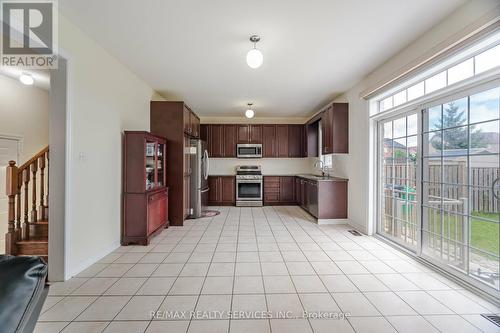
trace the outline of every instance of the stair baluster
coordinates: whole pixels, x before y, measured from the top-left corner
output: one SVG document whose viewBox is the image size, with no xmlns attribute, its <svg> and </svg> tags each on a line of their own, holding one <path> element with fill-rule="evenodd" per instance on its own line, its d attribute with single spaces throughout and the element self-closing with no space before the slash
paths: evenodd
<svg viewBox="0 0 500 333">
<path fill-rule="evenodd" d="M 6 253 L 15 255 L 17 250 L 16 245 L 17 238 L 17 234 L 15 228 L 15 198 L 17 193 L 18 171 L 15 161 L 9 161 L 9 164 L 6 169 L 6 193 L 8 197 L 8 231 L 5 238 Z"/>
<path fill-rule="evenodd" d="M 29 168 L 27 168 L 22 171 L 22 175 L 24 186 L 24 211 L 23 238 L 24 239 L 28 240 L 29 238 L 29 191 L 30 173 Z"/>
<path fill-rule="evenodd" d="M 44 180 L 45 172 L 45 154 L 44 154 L 40 156 L 38 160 L 38 164 L 40 169 L 40 189 L 39 214 L 41 220 L 45 220 L 46 218 L 46 208 L 44 204 L 45 190 L 45 178 Z"/>
<path fill-rule="evenodd" d="M 31 166 L 32 178 L 32 205 L 31 218 L 31 222 L 34 223 L 38 221 L 37 206 L 37 202 L 36 204 L 37 198 L 37 182 L 36 182 L 38 167 L 38 161 L 36 158 L 36 160 L 32 162 Z"/>
</svg>

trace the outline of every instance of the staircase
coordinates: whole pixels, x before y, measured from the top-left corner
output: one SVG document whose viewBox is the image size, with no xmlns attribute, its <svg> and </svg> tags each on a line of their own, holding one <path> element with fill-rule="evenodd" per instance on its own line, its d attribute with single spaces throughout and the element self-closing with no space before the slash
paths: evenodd
<svg viewBox="0 0 500 333">
<path fill-rule="evenodd" d="M 5 253 L 12 255 L 34 255 L 42 257 L 48 263 L 48 177 L 49 155 L 49 147 L 46 147 L 18 168 L 15 161 L 10 161 L 6 171 L 6 188 L 8 199 L 8 230 L 5 236 Z"/>
</svg>

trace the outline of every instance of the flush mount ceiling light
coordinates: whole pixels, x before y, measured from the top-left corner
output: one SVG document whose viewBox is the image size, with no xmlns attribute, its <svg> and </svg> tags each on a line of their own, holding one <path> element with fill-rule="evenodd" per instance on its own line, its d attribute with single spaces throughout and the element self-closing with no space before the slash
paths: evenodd
<svg viewBox="0 0 500 333">
<path fill-rule="evenodd" d="M 249 40 L 254 44 L 254 48 L 250 50 L 247 54 L 246 59 L 248 66 L 254 69 L 255 69 L 261 66 L 263 62 L 263 56 L 262 52 L 258 49 L 256 47 L 256 43 L 260 41 L 260 37 L 256 35 L 252 35 Z"/>
<path fill-rule="evenodd" d="M 34 80 L 32 76 L 29 74 L 23 73 L 19 78 L 20 82 L 24 84 L 25 85 L 32 85 L 34 84 Z"/>
<path fill-rule="evenodd" d="M 247 103 L 248 107 L 248 108 L 245 112 L 245 116 L 250 119 L 254 117 L 255 113 L 251 108 L 253 104 L 254 103 Z"/>
</svg>

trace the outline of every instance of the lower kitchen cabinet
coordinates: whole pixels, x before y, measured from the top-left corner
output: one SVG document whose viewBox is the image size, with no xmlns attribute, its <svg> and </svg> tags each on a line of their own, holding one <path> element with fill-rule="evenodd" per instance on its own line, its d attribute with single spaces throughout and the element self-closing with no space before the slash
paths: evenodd
<svg viewBox="0 0 500 333">
<path fill-rule="evenodd" d="M 295 176 L 264 176 L 264 205 L 291 205 L 295 203 Z"/>
<path fill-rule="evenodd" d="M 208 193 L 208 204 L 214 206 L 228 206 L 235 205 L 235 200 L 236 182 L 234 176 L 209 176 L 208 179 L 209 192 Z"/>
<path fill-rule="evenodd" d="M 300 188 L 295 190 L 295 195 L 296 203 L 313 216 L 318 219 L 346 219 L 348 206 L 347 207 L 348 184 L 348 180 L 322 181 L 317 181 L 296 176 L 295 183 Z"/>
</svg>

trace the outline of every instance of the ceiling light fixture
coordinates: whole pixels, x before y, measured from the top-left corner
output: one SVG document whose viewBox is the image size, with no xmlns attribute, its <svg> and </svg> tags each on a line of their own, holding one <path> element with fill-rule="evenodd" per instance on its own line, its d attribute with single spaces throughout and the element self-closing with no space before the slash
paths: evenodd
<svg viewBox="0 0 500 333">
<path fill-rule="evenodd" d="M 247 103 L 248 107 L 248 108 L 245 112 L 245 116 L 250 119 L 254 117 L 255 113 L 252 109 L 251 106 L 252 108 L 253 103 Z"/>
<path fill-rule="evenodd" d="M 25 85 L 33 85 L 34 83 L 34 79 L 30 74 L 22 73 L 19 78 L 20 82 L 24 84 Z"/>
<path fill-rule="evenodd" d="M 248 66 L 254 69 L 255 69 L 261 66 L 263 62 L 263 56 L 262 52 L 258 49 L 256 47 L 256 43 L 260 41 L 260 37 L 257 35 L 253 35 L 250 37 L 250 41 L 254 44 L 254 48 L 250 50 L 247 54 L 246 59 Z"/>
</svg>

